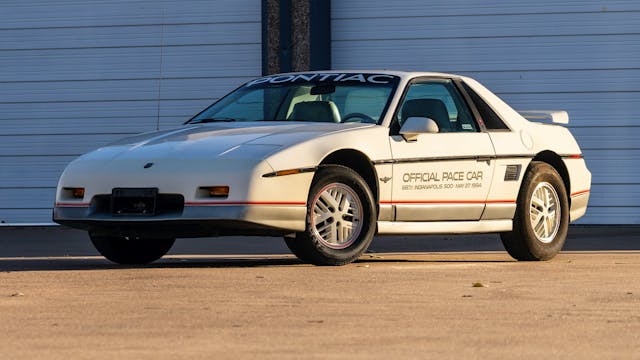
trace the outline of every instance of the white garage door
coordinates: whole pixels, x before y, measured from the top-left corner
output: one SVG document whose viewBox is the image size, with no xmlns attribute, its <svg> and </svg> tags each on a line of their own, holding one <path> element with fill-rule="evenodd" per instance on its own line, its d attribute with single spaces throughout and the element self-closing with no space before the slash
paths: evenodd
<svg viewBox="0 0 640 360">
<path fill-rule="evenodd" d="M 259 0 L 171 1 L 68 0 L 64 1 L 32 0 L 4 0 L 0 17 L 0 221 L 7 223 L 49 223 L 57 178 L 66 164 L 78 155 L 129 134 L 175 126 L 216 98 L 250 78 L 261 75 L 261 10 Z"/>
<path fill-rule="evenodd" d="M 583 149 L 589 167 L 593 174 L 593 184 L 589 211 L 580 223 L 599 224 L 640 224 L 640 118 L 640 2 L 632 0 L 619 1 L 607 0 L 556 1 L 552 0 L 477 1 L 467 0 L 398 0 L 393 2 L 378 0 L 332 1 L 332 67 L 337 68 L 389 68 L 460 73 L 476 78 L 498 94 L 517 109 L 561 109 L 569 111 L 571 129 Z"/>
</svg>

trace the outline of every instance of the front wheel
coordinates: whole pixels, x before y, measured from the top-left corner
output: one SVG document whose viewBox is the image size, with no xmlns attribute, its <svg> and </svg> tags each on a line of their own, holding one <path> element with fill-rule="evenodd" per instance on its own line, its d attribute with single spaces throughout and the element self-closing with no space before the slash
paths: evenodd
<svg viewBox="0 0 640 360">
<path fill-rule="evenodd" d="M 175 239 L 171 238 L 159 239 L 151 239 L 143 238 L 141 239 L 127 238 L 119 236 L 100 236 L 90 235 L 91 241 L 100 254 L 111 261 L 120 264 L 147 264 L 159 259 L 169 251 L 174 243 Z"/>
<path fill-rule="evenodd" d="M 307 205 L 306 228 L 305 232 L 298 233 L 295 238 L 285 238 L 286 244 L 297 257 L 303 261 L 312 263 L 316 265 L 343 265 L 354 261 L 366 250 L 372 241 L 375 230 L 377 214 L 372 193 L 365 181 L 355 171 L 343 166 L 332 165 L 320 168 L 316 174 L 308 198 Z"/>
<path fill-rule="evenodd" d="M 530 165 L 523 182 L 517 201 L 517 208 L 513 223 L 513 231 L 501 234 L 502 241 L 509 254 L 516 259 L 522 261 L 529 261 L 548 260 L 554 257 L 562 248 L 565 242 L 569 223 L 569 208 L 567 192 L 560 176 L 554 168 L 546 163 L 534 161 Z"/>
</svg>

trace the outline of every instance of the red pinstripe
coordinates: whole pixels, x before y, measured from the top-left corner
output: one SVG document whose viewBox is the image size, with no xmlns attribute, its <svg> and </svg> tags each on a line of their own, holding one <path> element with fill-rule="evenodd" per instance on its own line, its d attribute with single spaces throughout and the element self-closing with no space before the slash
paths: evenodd
<svg viewBox="0 0 640 360">
<path fill-rule="evenodd" d="M 199 201 L 197 202 L 185 202 L 185 206 L 206 206 L 225 205 L 229 206 L 234 205 L 298 205 L 303 206 L 301 205 L 306 205 L 306 202 L 279 202 L 275 201 L 265 202 L 258 201 L 250 202 L 243 202 L 209 201 Z"/>
<path fill-rule="evenodd" d="M 590 189 L 585 189 L 587 190 L 584 190 L 572 193 L 571 196 L 572 197 L 588 193 L 590 192 Z"/>
<path fill-rule="evenodd" d="M 505 203 L 515 203 L 517 200 L 404 200 L 392 201 L 384 200 L 379 202 L 382 204 L 482 204 Z"/>
</svg>

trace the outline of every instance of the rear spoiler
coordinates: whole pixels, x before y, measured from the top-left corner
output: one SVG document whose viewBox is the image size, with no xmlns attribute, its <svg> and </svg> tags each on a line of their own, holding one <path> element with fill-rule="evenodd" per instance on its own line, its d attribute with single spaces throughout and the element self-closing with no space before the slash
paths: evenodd
<svg viewBox="0 0 640 360">
<path fill-rule="evenodd" d="M 520 115 L 531 121 L 540 122 L 550 122 L 558 124 L 569 124 L 569 119 L 567 111 L 538 110 L 524 110 L 522 111 L 517 111 Z"/>
</svg>

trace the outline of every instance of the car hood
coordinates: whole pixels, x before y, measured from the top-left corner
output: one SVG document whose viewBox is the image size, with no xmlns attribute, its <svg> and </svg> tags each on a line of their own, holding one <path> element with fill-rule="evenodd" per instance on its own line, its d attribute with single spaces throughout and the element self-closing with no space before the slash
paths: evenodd
<svg viewBox="0 0 640 360">
<path fill-rule="evenodd" d="M 194 124 L 175 129 L 146 133 L 122 139 L 85 155 L 80 159 L 93 159 L 142 158 L 147 159 L 170 158 L 185 158 L 247 157 L 261 159 L 282 148 L 324 135 L 366 127 L 371 127 L 376 125 L 355 123 L 343 124 L 323 123 L 257 122 L 247 122 L 243 123 L 224 123 Z"/>
</svg>

